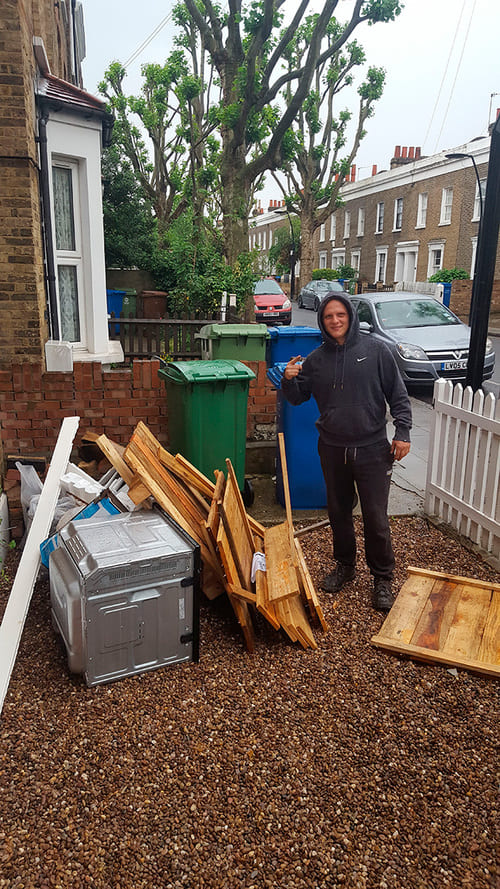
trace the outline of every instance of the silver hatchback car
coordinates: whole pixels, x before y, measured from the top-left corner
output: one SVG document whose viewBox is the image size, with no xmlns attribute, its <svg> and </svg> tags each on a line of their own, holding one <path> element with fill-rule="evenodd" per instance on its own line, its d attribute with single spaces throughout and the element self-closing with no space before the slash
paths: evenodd
<svg viewBox="0 0 500 889">
<path fill-rule="evenodd" d="M 368 293 L 350 298 L 358 314 L 362 334 L 383 340 L 389 347 L 394 355 L 404 381 L 408 385 L 433 385 L 437 379 L 444 378 L 465 383 L 471 330 L 445 306 L 431 296 L 401 291 L 399 292 Z M 483 380 L 489 380 L 494 372 L 495 356 L 491 341 L 487 339 Z"/>
<path fill-rule="evenodd" d="M 343 286 L 336 280 L 317 279 L 311 281 L 300 290 L 298 297 L 298 308 L 310 308 L 317 312 L 320 304 L 327 294 L 331 292 L 336 292 L 348 295 L 344 290 Z"/>
</svg>

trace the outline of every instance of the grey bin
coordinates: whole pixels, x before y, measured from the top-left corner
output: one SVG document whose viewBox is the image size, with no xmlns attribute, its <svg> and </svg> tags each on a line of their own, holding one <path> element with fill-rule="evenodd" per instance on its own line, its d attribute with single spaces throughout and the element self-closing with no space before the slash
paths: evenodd
<svg viewBox="0 0 500 889">
<path fill-rule="evenodd" d="M 199 659 L 199 623 L 200 557 L 198 544 L 171 519 L 162 512 L 154 510 L 82 519 L 70 523 L 61 530 L 59 546 L 50 556 L 49 569 L 52 624 L 61 635 L 66 647 L 69 669 L 84 676 L 89 687 L 169 665 Z"/>
</svg>

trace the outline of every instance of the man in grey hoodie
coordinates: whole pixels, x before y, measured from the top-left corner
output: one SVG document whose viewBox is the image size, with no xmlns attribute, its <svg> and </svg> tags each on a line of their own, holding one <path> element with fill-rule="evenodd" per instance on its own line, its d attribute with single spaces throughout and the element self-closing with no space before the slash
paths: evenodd
<svg viewBox="0 0 500 889">
<path fill-rule="evenodd" d="M 393 604 L 392 580 L 395 563 L 387 510 L 393 461 L 402 459 L 410 451 L 411 405 L 407 392 L 393 356 L 385 344 L 360 332 L 358 318 L 349 299 L 341 294 L 331 292 L 324 298 L 318 311 L 318 323 L 324 342 L 303 361 L 300 356 L 292 357 L 286 366 L 282 381 L 282 394 L 292 404 L 299 404 L 314 396 L 321 414 L 317 422 L 319 434 L 318 448 L 327 491 L 328 512 L 333 534 L 333 547 L 336 569 L 324 578 L 320 586 L 328 592 L 337 592 L 355 577 L 356 545 L 352 513 L 356 484 L 363 517 L 366 561 L 374 580 L 372 603 L 377 610 L 388 612 Z M 393 443 L 387 440 L 386 417 L 388 404 L 395 427 Z"/>
</svg>

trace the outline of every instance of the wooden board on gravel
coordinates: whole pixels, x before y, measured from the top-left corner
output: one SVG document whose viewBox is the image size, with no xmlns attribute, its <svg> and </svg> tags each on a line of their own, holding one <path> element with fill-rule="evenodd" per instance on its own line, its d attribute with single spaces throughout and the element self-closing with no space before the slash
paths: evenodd
<svg viewBox="0 0 500 889">
<path fill-rule="evenodd" d="M 401 589 L 393 606 L 378 634 L 371 638 L 372 643 L 379 647 L 392 651 L 406 654 L 419 660 L 464 668 L 472 671 L 496 676 L 500 676 L 500 584 L 409 567 L 408 571 L 409 577 Z"/>
</svg>

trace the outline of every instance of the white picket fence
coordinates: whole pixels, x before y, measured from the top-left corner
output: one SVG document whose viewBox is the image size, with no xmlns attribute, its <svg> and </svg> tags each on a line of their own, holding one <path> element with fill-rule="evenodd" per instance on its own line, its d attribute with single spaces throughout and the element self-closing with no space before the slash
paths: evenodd
<svg viewBox="0 0 500 889">
<path fill-rule="evenodd" d="M 435 384 L 433 417 L 431 427 L 425 498 L 425 511 L 427 515 L 438 518 L 474 543 L 500 567 L 500 505 L 499 492 L 500 470 L 500 401 L 491 393 L 485 396 L 482 390 L 473 393 L 469 386 L 465 391 L 460 384 L 453 386 L 450 381 L 441 380 Z"/>
</svg>

